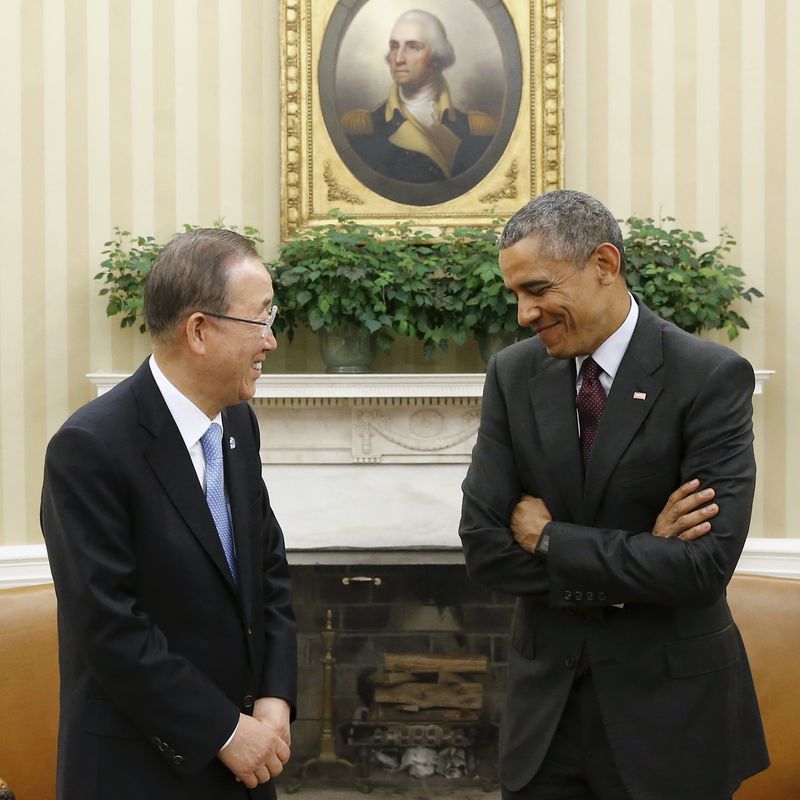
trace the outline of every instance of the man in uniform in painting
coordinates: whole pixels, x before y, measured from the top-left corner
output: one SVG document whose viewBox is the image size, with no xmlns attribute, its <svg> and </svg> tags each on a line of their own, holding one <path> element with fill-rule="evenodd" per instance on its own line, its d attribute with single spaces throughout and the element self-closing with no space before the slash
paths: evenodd
<svg viewBox="0 0 800 800">
<path fill-rule="evenodd" d="M 422 10 L 410 10 L 399 17 L 391 32 L 387 59 L 394 82 L 388 100 L 372 111 L 357 109 L 346 113 L 342 119 L 343 127 L 356 154 L 371 168 L 391 179 L 415 183 L 426 183 L 450 179 L 474 165 L 483 154 L 497 130 L 497 124 L 490 115 L 476 111 L 461 111 L 453 103 L 448 85 L 441 72 L 456 62 L 454 52 L 441 21 L 434 15 Z"/>
</svg>

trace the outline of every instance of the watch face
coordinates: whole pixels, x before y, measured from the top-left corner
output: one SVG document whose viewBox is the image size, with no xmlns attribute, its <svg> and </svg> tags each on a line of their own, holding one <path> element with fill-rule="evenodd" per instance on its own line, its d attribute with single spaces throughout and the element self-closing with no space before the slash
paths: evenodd
<svg viewBox="0 0 800 800">
<path fill-rule="evenodd" d="M 536 551 L 543 554 L 547 554 L 549 547 L 550 538 L 548 533 L 542 533 L 536 548 Z"/>
</svg>

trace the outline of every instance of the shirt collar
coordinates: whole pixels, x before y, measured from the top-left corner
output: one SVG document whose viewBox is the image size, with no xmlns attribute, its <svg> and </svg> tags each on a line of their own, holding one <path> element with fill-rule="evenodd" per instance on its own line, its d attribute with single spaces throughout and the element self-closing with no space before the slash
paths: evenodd
<svg viewBox="0 0 800 800">
<path fill-rule="evenodd" d="M 455 113 L 455 106 L 453 105 L 447 81 L 442 77 L 438 97 L 439 120 L 441 120 L 446 111 L 450 122 L 454 122 L 456 118 Z M 396 110 L 406 117 L 405 106 L 400 96 L 399 88 L 395 82 L 391 87 L 385 110 L 385 121 L 390 122 Z"/>
<path fill-rule="evenodd" d="M 638 305 L 630 292 L 628 292 L 630 300 L 630 309 L 622 325 L 595 350 L 592 357 L 605 373 L 609 375 L 613 381 L 632 337 L 639 315 Z M 589 356 L 584 355 L 575 357 L 577 374 L 580 375 L 580 371 L 583 361 Z"/>
<path fill-rule="evenodd" d="M 178 429 L 188 451 L 195 446 L 207 430 L 212 422 L 216 422 L 222 427 L 221 411 L 211 421 L 206 414 L 172 384 L 160 369 L 153 354 L 149 359 L 149 365 L 156 384 Z"/>
</svg>

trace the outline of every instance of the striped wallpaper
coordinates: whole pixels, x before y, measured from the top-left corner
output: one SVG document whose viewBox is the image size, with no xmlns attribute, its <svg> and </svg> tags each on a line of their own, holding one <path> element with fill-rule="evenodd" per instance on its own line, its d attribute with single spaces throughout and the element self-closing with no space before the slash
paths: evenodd
<svg viewBox="0 0 800 800">
<path fill-rule="evenodd" d="M 93 277 L 114 224 L 165 238 L 184 222 L 255 224 L 265 233 L 264 255 L 273 255 L 279 237 L 279 0 L 0 0 L 4 23 L 0 27 L 0 213 L 4 246 L 0 300 L 0 545 L 39 543 L 38 502 L 45 442 L 69 413 L 91 396 L 86 372 L 132 370 L 147 353 L 146 339 L 107 320 Z M 753 327 L 735 345 L 758 367 L 778 371 L 755 402 L 760 485 L 753 530 L 754 535 L 800 536 L 789 501 L 800 476 L 799 423 L 791 417 L 800 395 L 800 341 L 788 316 L 800 297 L 800 275 L 788 267 L 790 220 L 800 218 L 800 2 L 796 0 L 563 0 L 566 156 L 566 185 L 598 195 L 618 216 L 663 214 L 712 235 L 725 223 L 740 243 L 734 256 L 768 297 L 747 311 Z M 435 368 L 410 349 L 394 356 L 425 371 Z M 437 368 L 460 369 L 475 358 L 453 352 Z M 293 369 L 306 354 L 302 341 L 291 350 Z M 308 344 L 309 368 L 319 367 Z M 286 364 L 285 347 L 275 364 Z"/>
</svg>

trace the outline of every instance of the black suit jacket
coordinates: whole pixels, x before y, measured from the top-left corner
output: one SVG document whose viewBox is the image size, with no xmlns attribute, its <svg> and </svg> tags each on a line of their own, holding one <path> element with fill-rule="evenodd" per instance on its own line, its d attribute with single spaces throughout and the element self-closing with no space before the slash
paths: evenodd
<svg viewBox="0 0 800 800">
<path fill-rule="evenodd" d="M 576 423 L 574 360 L 551 359 L 538 339 L 527 340 L 502 351 L 488 365 L 479 436 L 466 480 L 460 531 L 470 574 L 492 587 L 517 596 L 508 667 L 508 699 L 501 735 L 502 782 L 514 791 L 524 787 L 538 770 L 562 713 L 584 642 L 590 656 L 593 678 L 617 766 L 633 800 L 708 800 L 729 796 L 743 778 L 769 765 L 746 653 L 724 596 L 748 532 L 755 478 L 751 416 L 754 379 L 751 365 L 731 350 L 684 333 L 640 304 L 638 322 L 609 394 L 584 477 Z M 650 533 L 671 492 L 694 476 L 715 490 L 720 509 L 711 533 L 693 542 L 655 537 Z M 550 537 L 548 557 L 528 554 L 515 543 L 509 527 L 511 512 L 523 493 L 544 499 L 554 520 L 544 528 Z"/>
<path fill-rule="evenodd" d="M 296 698 L 296 641 L 283 536 L 261 477 L 258 428 L 252 409 L 245 403 L 223 410 L 225 474 L 239 568 L 239 586 L 233 583 L 214 523 L 183 440 L 146 363 L 130 378 L 75 413 L 50 441 L 46 457 L 41 520 L 58 599 L 61 682 L 61 709 L 57 787 L 60 800 L 192 798 L 244 798 L 248 792 L 215 757 L 237 724 L 239 712 L 251 713 L 255 697 L 280 696 L 294 706 Z M 252 792 L 253 797 L 275 797 L 269 783 Z"/>
</svg>

